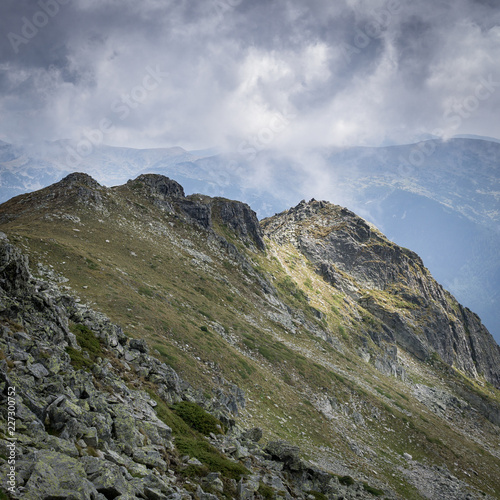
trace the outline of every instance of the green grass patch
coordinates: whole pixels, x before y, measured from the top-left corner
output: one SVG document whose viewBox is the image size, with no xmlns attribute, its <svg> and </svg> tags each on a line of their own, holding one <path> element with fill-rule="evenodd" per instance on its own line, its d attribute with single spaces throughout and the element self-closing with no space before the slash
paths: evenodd
<svg viewBox="0 0 500 500">
<path fill-rule="evenodd" d="M 175 437 L 183 436 L 192 437 L 196 437 L 196 432 L 165 403 L 152 389 L 146 389 L 151 398 L 157 403 L 155 410 L 159 419 L 161 420 L 172 429 L 172 432 Z"/>
<path fill-rule="evenodd" d="M 312 490 L 308 493 L 311 495 L 316 499 L 314 500 L 328 500 L 328 497 L 324 494 L 320 492 Z"/>
<path fill-rule="evenodd" d="M 275 493 L 274 489 L 267 485 L 261 482 L 258 489 L 258 492 L 263 499 L 266 500 L 273 500 L 275 497 Z"/>
<path fill-rule="evenodd" d="M 241 371 L 239 372 L 242 377 L 246 379 L 250 376 L 255 372 L 255 368 L 248 363 L 245 359 L 240 359 L 238 360 L 240 367 L 241 365 Z"/>
<path fill-rule="evenodd" d="M 149 394 L 157 403 L 155 410 L 159 418 L 172 429 L 172 433 L 175 438 L 175 445 L 180 455 L 187 455 L 198 459 L 205 467 L 188 466 L 180 471 L 187 477 L 191 477 L 209 472 L 220 472 L 226 478 L 239 480 L 243 476 L 249 474 L 248 470 L 239 463 L 228 460 L 215 448 L 206 441 L 202 434 L 194 427 L 198 427 L 206 431 L 215 428 L 216 432 L 221 432 L 214 424 L 216 423 L 220 425 L 219 421 L 195 404 L 186 402 L 178 403 L 171 408 L 151 389 L 146 389 Z"/>
<path fill-rule="evenodd" d="M 382 406 L 386 412 L 388 412 L 390 414 L 394 414 L 394 412 L 392 408 L 388 405 L 384 403 L 383 402 Z"/>
<path fill-rule="evenodd" d="M 193 429 L 206 436 L 212 433 L 217 434 L 221 433 L 222 425 L 220 421 L 211 415 L 198 405 L 195 403 L 185 401 L 173 405 L 173 408 L 176 414 Z"/>
<path fill-rule="evenodd" d="M 237 480 L 250 473 L 244 466 L 239 463 L 228 460 L 217 450 L 209 443 L 201 439 L 196 438 L 178 437 L 175 442 L 176 447 L 181 455 L 188 455 L 197 459 L 205 465 L 210 472 L 220 472 L 224 477 Z"/>
<path fill-rule="evenodd" d="M 179 362 L 179 358 L 172 354 L 168 348 L 165 345 L 161 344 L 156 344 L 152 347 L 157 350 L 167 363 L 174 366 L 178 364 Z"/>
<path fill-rule="evenodd" d="M 90 259 L 88 258 L 86 258 L 85 261 L 89 269 L 93 270 L 97 270 L 99 269 L 99 265 Z"/>
<path fill-rule="evenodd" d="M 389 399 L 393 399 L 393 398 L 389 393 L 377 386 L 376 385 L 375 389 L 378 393 L 388 398 Z"/>
<path fill-rule="evenodd" d="M 294 298 L 298 302 L 304 305 L 308 303 L 308 299 L 306 294 L 300 289 L 290 276 L 286 276 L 277 283 L 277 287 L 284 293 L 288 296 Z"/>
<path fill-rule="evenodd" d="M 147 287 L 142 286 L 138 288 L 138 293 L 141 295 L 151 298 L 153 297 L 154 293 L 151 289 Z"/>
<path fill-rule="evenodd" d="M 338 331 L 341 336 L 344 340 L 348 340 L 349 338 L 349 337 L 345 330 L 344 326 L 340 325 L 338 327 Z"/>
<path fill-rule="evenodd" d="M 364 490 L 373 495 L 378 497 L 383 495 L 384 493 L 383 491 L 375 488 L 366 483 L 363 483 L 363 486 Z"/>
<path fill-rule="evenodd" d="M 434 438 L 426 434 L 425 433 L 425 437 L 428 442 L 436 445 L 444 447 L 444 443 L 438 438 Z"/>
<path fill-rule="evenodd" d="M 104 357 L 101 345 L 99 341 L 88 327 L 82 324 L 73 324 L 69 326 L 71 331 L 74 334 L 81 350 L 76 349 L 70 346 L 66 347 L 66 352 L 69 354 L 72 364 L 75 369 L 83 369 L 89 371 L 99 357 Z"/>
</svg>

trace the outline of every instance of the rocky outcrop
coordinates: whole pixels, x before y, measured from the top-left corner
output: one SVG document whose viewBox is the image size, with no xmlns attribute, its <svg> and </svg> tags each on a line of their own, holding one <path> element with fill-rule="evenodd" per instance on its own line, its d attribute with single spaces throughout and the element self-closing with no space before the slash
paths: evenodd
<svg viewBox="0 0 500 500">
<path fill-rule="evenodd" d="M 199 195 L 191 195 L 186 197 L 183 187 L 175 181 L 159 174 L 143 174 L 133 180 L 128 181 L 127 186 L 135 192 L 140 193 L 150 199 L 158 206 L 171 213 L 177 212 L 190 221 L 200 226 L 204 229 L 213 232 L 214 226 L 218 223 L 230 229 L 238 239 L 260 250 L 265 248 L 259 222 L 255 213 L 248 205 L 241 202 Z"/>
<path fill-rule="evenodd" d="M 142 174 L 135 179 L 128 181 L 127 185 L 143 189 L 148 195 L 163 201 L 166 201 L 172 198 L 184 198 L 185 195 L 183 187 L 175 181 L 170 179 L 167 177 L 155 174 Z"/>
<path fill-rule="evenodd" d="M 165 382 L 172 370 L 153 358 L 145 359 L 146 354 L 138 341 L 130 342 L 121 329 L 99 314 L 60 294 L 47 283 L 33 280 L 27 268 L 27 261 L 2 233 L 0 241 L 1 266 L 0 271 L 0 347 L 2 355 L 0 366 L 0 386 L 3 398 L 15 387 L 17 424 L 14 435 L 16 446 L 16 486 L 10 492 L 13 498 L 41 499 L 48 498 L 114 498 L 119 495 L 143 496 L 148 488 L 174 494 L 170 476 L 152 477 L 153 469 L 166 474 L 168 452 L 173 447 L 171 429 L 157 417 L 153 407 L 157 405 L 146 392 L 128 388 L 110 362 L 114 359 L 123 368 L 137 372 L 140 365 L 124 362 L 127 355 L 136 359 L 146 368 L 149 376 L 156 375 L 162 379 L 163 388 L 173 398 L 182 399 L 182 393 L 173 391 Z M 92 326 L 108 356 L 96 360 L 90 371 L 73 367 L 75 351 L 82 351 L 69 327 L 69 321 L 80 321 Z M 9 439 L 1 439 L 0 448 L 4 450 L 10 445 Z M 5 461 L 0 466 L 4 479 L 9 466 Z M 133 481 L 132 473 L 140 476 Z M 7 491 L 10 485 L 2 484 Z"/>
<path fill-rule="evenodd" d="M 255 212 L 246 204 L 225 199 L 215 198 L 211 204 L 217 212 L 222 222 L 231 228 L 242 241 L 250 241 L 256 245 L 259 250 L 263 250 L 265 247 L 261 228 Z"/>
<path fill-rule="evenodd" d="M 476 315 L 465 309 L 433 279 L 418 255 L 389 241 L 375 228 L 347 209 L 322 201 L 311 200 L 308 204 L 304 200 L 294 208 L 263 221 L 262 225 L 265 235 L 281 244 L 291 242 L 315 267 L 318 274 L 335 287 L 351 297 L 375 318 L 379 323 L 367 331 L 374 341 L 395 343 L 422 361 L 436 352 L 442 360 L 473 377 L 483 376 L 495 386 L 500 387 L 500 348 Z"/>
<path fill-rule="evenodd" d="M 177 182 L 162 175 L 154 174 L 143 174 L 121 186 L 110 188 L 103 187 L 89 175 L 82 173 L 72 173 L 52 186 L 10 201 L 4 204 L 5 210 L 0 215 L 0 224 L 10 222 L 22 215 L 35 211 L 40 212 L 49 205 L 52 211 L 74 204 L 84 205 L 108 216 L 117 208 L 113 197 L 126 195 L 127 190 L 155 205 L 168 214 L 172 214 L 189 223 L 193 223 L 207 231 L 213 236 L 227 239 L 229 234 L 234 235 L 234 240 L 239 240 L 248 246 L 262 251 L 265 247 L 259 222 L 255 213 L 247 204 L 237 201 L 198 195 L 186 196 L 183 187 Z M 56 214 L 47 214 L 47 218 L 61 217 Z M 219 227 L 229 230 L 224 234 L 220 234 Z"/>
</svg>

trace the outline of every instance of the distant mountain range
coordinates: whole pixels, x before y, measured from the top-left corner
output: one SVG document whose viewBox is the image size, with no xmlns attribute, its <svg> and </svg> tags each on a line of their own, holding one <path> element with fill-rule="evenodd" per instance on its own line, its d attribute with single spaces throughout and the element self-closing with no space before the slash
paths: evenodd
<svg viewBox="0 0 500 500">
<path fill-rule="evenodd" d="M 0 201 L 50 185 L 75 170 L 88 173 L 101 183 L 108 186 L 120 184 L 142 173 L 158 173 L 174 178 L 185 187 L 187 193 L 202 192 L 210 195 L 238 199 L 250 204 L 261 218 L 281 211 L 304 198 L 322 198 L 346 206 L 377 226 L 394 242 L 417 251 L 436 278 L 462 302 L 478 314 L 498 341 L 500 337 L 500 181 L 500 142 L 474 138 L 455 138 L 447 141 L 429 140 L 415 144 L 374 148 L 368 147 L 316 150 L 299 156 L 271 150 L 218 154 L 213 151 L 187 151 L 179 147 L 156 149 L 117 148 L 103 145 L 87 147 L 65 141 L 58 141 L 37 149 L 17 146 L 0 142 Z"/>
</svg>

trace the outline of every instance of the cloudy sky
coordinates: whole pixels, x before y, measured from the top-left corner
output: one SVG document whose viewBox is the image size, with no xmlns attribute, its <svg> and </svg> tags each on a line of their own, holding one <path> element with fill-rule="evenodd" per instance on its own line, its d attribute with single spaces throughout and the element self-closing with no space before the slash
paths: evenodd
<svg viewBox="0 0 500 500">
<path fill-rule="evenodd" d="M 140 0 L 2 0 L 0 7 L 0 140 L 25 144 L 67 138 L 78 140 L 86 135 L 110 145 L 139 147 L 180 146 L 190 149 L 214 146 L 244 149 L 254 144 L 288 148 L 346 145 L 374 145 L 410 142 L 430 134 L 447 137 L 457 134 L 474 134 L 500 138 L 500 9 L 497 0 Z"/>
</svg>

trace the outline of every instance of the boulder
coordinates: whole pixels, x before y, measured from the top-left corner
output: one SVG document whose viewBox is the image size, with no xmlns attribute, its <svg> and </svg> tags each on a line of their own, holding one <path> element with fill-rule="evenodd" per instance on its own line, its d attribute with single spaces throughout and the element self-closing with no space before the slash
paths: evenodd
<svg viewBox="0 0 500 500">
<path fill-rule="evenodd" d="M 279 440 L 270 442 L 266 445 L 265 450 L 273 459 L 284 463 L 285 467 L 292 471 L 301 471 L 304 467 L 303 463 L 300 458 L 300 448 L 285 441 Z"/>
<path fill-rule="evenodd" d="M 249 429 L 244 432 L 243 431 L 242 437 L 243 439 L 251 441 L 256 443 L 260 441 L 263 435 L 263 430 L 259 427 L 254 427 L 256 428 Z"/>
<path fill-rule="evenodd" d="M 146 446 L 142 448 L 134 449 L 132 454 L 133 460 L 139 463 L 144 465 L 149 468 L 155 468 L 166 473 L 167 465 L 165 461 L 162 456 L 156 448 L 152 446 Z"/>
<path fill-rule="evenodd" d="M 34 461 L 34 466 L 30 476 L 24 487 L 24 492 L 22 498 L 26 500 L 38 500 L 48 498 L 65 498 L 75 500 L 87 500 L 97 495 L 97 491 L 93 484 L 87 480 L 87 475 L 84 467 L 81 462 L 64 454 L 58 452 L 46 450 L 39 450 L 30 456 L 30 460 Z"/>
<path fill-rule="evenodd" d="M 94 457 L 87 456 L 81 458 L 81 464 L 84 468 L 87 477 L 92 483 L 97 491 L 104 495 L 107 498 L 114 498 L 120 495 L 128 495 L 132 492 L 128 482 L 124 476 L 122 469 L 116 465 L 107 461 Z"/>
</svg>

